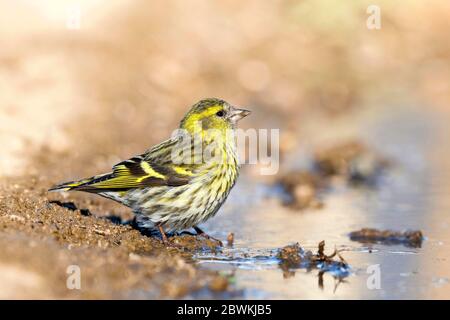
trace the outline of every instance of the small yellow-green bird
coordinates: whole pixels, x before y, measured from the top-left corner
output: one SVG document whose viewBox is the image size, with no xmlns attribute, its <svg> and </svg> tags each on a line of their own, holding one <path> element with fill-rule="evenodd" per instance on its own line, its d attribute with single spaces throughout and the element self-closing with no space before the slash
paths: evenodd
<svg viewBox="0 0 450 320">
<path fill-rule="evenodd" d="M 116 201 L 131 208 L 135 214 L 135 221 L 139 228 L 159 229 L 164 243 L 168 243 L 166 232 L 172 232 L 192 228 L 201 236 L 211 238 L 198 227 L 199 224 L 214 216 L 226 199 L 235 183 L 239 174 L 239 167 L 236 140 L 234 134 L 237 122 L 251 112 L 247 110 L 235 108 L 223 100 L 213 98 L 198 101 L 182 119 L 179 131 L 169 139 L 151 148 L 144 153 L 115 165 L 111 172 L 78 181 L 68 182 L 54 186 L 48 191 L 83 191 L 97 194 Z"/>
</svg>

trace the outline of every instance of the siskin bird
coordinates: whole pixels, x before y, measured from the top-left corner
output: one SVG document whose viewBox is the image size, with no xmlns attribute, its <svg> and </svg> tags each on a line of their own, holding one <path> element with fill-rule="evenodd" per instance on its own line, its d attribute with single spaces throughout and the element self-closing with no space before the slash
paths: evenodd
<svg viewBox="0 0 450 320">
<path fill-rule="evenodd" d="M 213 98 L 200 101 L 194 105 L 181 121 L 179 129 L 171 138 L 151 148 L 144 153 L 114 165 L 111 172 L 76 181 L 66 182 L 53 187 L 48 191 L 82 191 L 96 194 L 111 199 L 131 208 L 135 214 L 135 222 L 139 228 L 159 229 L 164 243 L 168 242 L 166 233 L 192 228 L 200 235 L 211 238 L 197 226 L 215 215 L 228 196 L 238 177 L 239 173 L 236 139 L 234 135 L 237 122 L 251 112 L 247 110 L 235 108 L 223 100 Z"/>
</svg>

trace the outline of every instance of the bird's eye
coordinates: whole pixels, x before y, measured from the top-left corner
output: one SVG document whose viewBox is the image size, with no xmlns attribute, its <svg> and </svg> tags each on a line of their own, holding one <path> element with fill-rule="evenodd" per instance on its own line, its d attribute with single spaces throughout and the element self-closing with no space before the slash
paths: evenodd
<svg viewBox="0 0 450 320">
<path fill-rule="evenodd" d="M 224 116 L 224 112 L 223 111 L 219 111 L 215 114 L 219 117 L 223 117 Z"/>
</svg>

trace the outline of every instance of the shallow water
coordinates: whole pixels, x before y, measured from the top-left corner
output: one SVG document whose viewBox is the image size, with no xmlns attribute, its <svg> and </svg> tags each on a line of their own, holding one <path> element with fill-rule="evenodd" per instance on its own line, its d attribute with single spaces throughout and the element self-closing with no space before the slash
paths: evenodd
<svg viewBox="0 0 450 320">
<path fill-rule="evenodd" d="M 415 109 L 392 108 L 363 115 L 356 119 L 350 120 L 348 125 L 356 128 L 357 135 L 384 156 L 394 161 L 394 165 L 381 176 L 377 188 L 360 188 L 344 186 L 333 188 L 324 195 L 325 207 L 321 210 L 298 212 L 281 207 L 279 192 L 244 173 L 221 212 L 213 219 L 206 223 L 205 228 L 214 236 L 225 239 L 228 232 L 235 232 L 234 248 L 226 248 L 219 254 L 198 254 L 196 260 L 203 267 L 232 273 L 236 288 L 241 289 L 245 298 L 332 299 L 358 298 L 363 299 L 383 299 L 450 298 L 450 232 L 450 202 L 448 198 L 450 187 L 448 138 L 450 134 L 440 117 Z M 342 255 L 351 266 L 351 275 L 341 280 L 326 272 L 321 278 L 317 270 L 308 271 L 303 269 L 295 270 L 288 276 L 279 268 L 276 256 L 277 249 L 291 243 L 299 242 L 302 247 L 315 251 L 320 240 L 326 240 L 326 253 L 331 253 L 336 248 L 345 250 Z M 366 227 L 397 230 L 420 229 L 426 238 L 421 248 L 410 248 L 402 245 L 362 244 L 349 240 L 348 233 Z M 374 288 L 371 276 L 379 264 L 380 288 Z M 323 128 L 317 127 L 318 131 L 329 126 L 331 131 L 334 127 L 323 123 Z M 299 158 L 306 157 L 299 152 L 294 158 Z"/>
</svg>

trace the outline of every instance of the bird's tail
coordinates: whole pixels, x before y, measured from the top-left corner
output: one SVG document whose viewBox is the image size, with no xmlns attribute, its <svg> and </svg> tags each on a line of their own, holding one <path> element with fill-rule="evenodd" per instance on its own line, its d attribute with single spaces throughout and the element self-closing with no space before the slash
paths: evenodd
<svg viewBox="0 0 450 320">
<path fill-rule="evenodd" d="M 105 174 L 103 175 L 95 176 L 88 178 L 76 181 L 71 181 L 56 185 L 50 188 L 48 191 L 68 191 L 72 190 L 89 191 L 88 189 L 92 189 L 90 188 L 86 188 L 92 184 L 97 182 L 103 178 L 107 177 L 105 176 L 109 176 L 112 174 Z"/>
<path fill-rule="evenodd" d="M 69 191 L 74 189 L 89 182 L 92 179 L 88 178 L 90 179 L 82 179 L 84 180 L 66 182 L 61 184 L 56 185 L 50 188 L 48 191 Z"/>
</svg>

